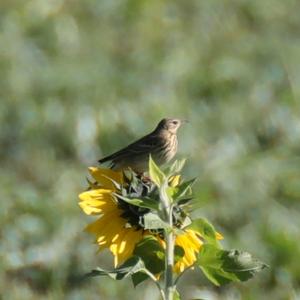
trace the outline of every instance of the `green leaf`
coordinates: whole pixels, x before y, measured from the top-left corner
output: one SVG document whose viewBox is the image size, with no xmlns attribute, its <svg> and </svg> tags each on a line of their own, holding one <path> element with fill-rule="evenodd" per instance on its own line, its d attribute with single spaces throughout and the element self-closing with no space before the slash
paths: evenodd
<svg viewBox="0 0 300 300">
<path fill-rule="evenodd" d="M 189 229 L 192 229 L 200 233 L 200 234 L 203 238 L 208 244 L 212 244 L 217 247 L 220 248 L 217 238 L 217 232 L 216 232 L 214 227 L 210 222 L 203 218 L 197 218 L 199 219 L 192 220 L 192 223 L 186 227 Z"/>
<path fill-rule="evenodd" d="M 144 237 L 135 247 L 134 254 L 140 257 L 143 261 L 147 269 L 153 274 L 157 274 L 161 273 L 164 269 L 165 264 L 164 260 L 165 258 L 164 254 L 164 250 L 161 245 L 155 237 L 149 235 Z M 132 277 L 133 282 L 134 286 L 136 286 L 143 281 L 149 277 L 145 274 L 141 273 L 135 273 Z"/>
<path fill-rule="evenodd" d="M 166 177 L 165 175 L 160 169 L 154 161 L 150 154 L 149 161 L 149 174 L 152 181 L 159 187 L 161 186 L 166 179 Z"/>
<path fill-rule="evenodd" d="M 178 187 L 174 187 L 168 186 L 167 185 L 166 192 L 168 196 L 169 197 L 173 198 L 173 197 L 178 191 Z"/>
<path fill-rule="evenodd" d="M 262 270 L 268 266 L 260 261 L 252 257 L 252 255 L 244 251 L 232 250 L 229 251 L 220 249 L 212 245 L 206 244 L 202 246 L 200 251 L 198 255 L 197 264 L 209 280 L 218 286 L 224 284 L 234 281 L 234 282 L 245 281 L 251 278 L 258 272 Z"/>
<path fill-rule="evenodd" d="M 170 167 L 167 171 L 168 176 L 173 176 L 171 175 L 177 174 L 181 171 L 185 164 L 186 160 L 187 159 L 183 159 L 179 160 L 176 160 Z"/>
<path fill-rule="evenodd" d="M 104 276 L 108 276 L 116 280 L 120 280 L 138 272 L 144 271 L 145 270 L 145 266 L 143 261 L 142 261 L 140 257 L 136 256 L 133 256 L 130 258 L 123 264 L 119 267 L 111 271 L 108 271 L 98 267 L 90 272 L 90 273 L 86 274 L 87 277 Z"/>
<path fill-rule="evenodd" d="M 192 188 L 191 188 L 194 183 L 195 182 L 197 178 L 193 178 L 193 179 L 186 181 L 182 182 L 179 186 L 177 186 L 173 194 L 173 198 L 176 202 L 177 201 L 181 200 L 183 196 L 189 195 L 189 197 L 192 193 Z"/>
<path fill-rule="evenodd" d="M 178 205 L 181 207 L 189 205 L 191 205 L 191 201 L 194 199 L 190 197 L 191 198 L 183 198 L 179 200 L 177 200 Z"/>
<path fill-rule="evenodd" d="M 139 284 L 148 279 L 148 275 L 142 272 L 139 272 L 132 275 L 132 281 L 135 288 L 138 284 Z"/>
<path fill-rule="evenodd" d="M 159 203 L 153 199 L 149 198 L 140 198 L 142 199 L 134 198 L 130 198 L 114 193 L 114 194 L 116 197 L 121 199 L 129 204 L 140 207 L 154 210 L 158 210 L 158 207 Z"/>
<path fill-rule="evenodd" d="M 181 246 L 175 245 L 174 250 L 174 260 L 176 264 L 184 255 L 185 253 L 184 249 Z"/>
<path fill-rule="evenodd" d="M 143 225 L 144 229 L 154 230 L 152 229 L 170 229 L 170 228 L 169 224 L 163 221 L 157 214 L 150 212 L 143 216 Z"/>
<path fill-rule="evenodd" d="M 174 291 L 173 300 L 181 300 L 181 297 L 178 291 L 176 290 Z"/>
</svg>

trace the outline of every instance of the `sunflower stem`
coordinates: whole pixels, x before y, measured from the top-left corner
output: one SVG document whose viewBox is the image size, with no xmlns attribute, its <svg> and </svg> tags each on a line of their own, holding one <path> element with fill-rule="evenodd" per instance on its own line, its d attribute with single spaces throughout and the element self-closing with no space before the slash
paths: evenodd
<svg viewBox="0 0 300 300">
<path fill-rule="evenodd" d="M 164 231 L 166 244 L 165 267 L 165 279 L 164 292 L 166 300 L 173 300 L 174 296 L 175 288 L 173 278 L 174 254 L 174 234 L 172 228 L 173 226 L 172 201 L 169 197 L 166 192 L 167 184 L 167 180 L 162 186 L 160 192 L 160 198 L 162 205 L 162 210 L 164 218 L 164 221 L 168 223 L 169 227 Z"/>
<path fill-rule="evenodd" d="M 174 289 L 173 278 L 174 255 L 174 237 L 173 230 L 169 230 L 166 234 L 166 267 L 165 286 L 165 290 L 166 300 L 173 300 Z M 170 218 L 169 225 L 172 226 L 172 218 Z"/>
</svg>

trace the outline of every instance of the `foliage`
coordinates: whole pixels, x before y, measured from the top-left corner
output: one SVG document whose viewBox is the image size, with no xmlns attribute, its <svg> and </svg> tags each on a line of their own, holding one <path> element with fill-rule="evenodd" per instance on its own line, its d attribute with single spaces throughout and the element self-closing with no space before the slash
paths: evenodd
<svg viewBox="0 0 300 300">
<path fill-rule="evenodd" d="M 238 282 L 241 281 L 245 281 L 249 279 L 255 275 L 255 273 L 260 271 L 266 267 L 264 263 L 252 258 L 251 254 L 244 252 L 236 250 L 224 250 L 209 244 L 204 245 L 199 254 L 198 262 L 197 263 L 200 267 L 209 280 L 218 286 L 224 284 L 234 281 Z"/>
</svg>

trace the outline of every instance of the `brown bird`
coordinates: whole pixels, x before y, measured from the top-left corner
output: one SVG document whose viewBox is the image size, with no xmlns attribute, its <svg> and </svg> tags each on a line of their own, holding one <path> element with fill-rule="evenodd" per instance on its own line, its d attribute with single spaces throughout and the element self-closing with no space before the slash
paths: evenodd
<svg viewBox="0 0 300 300">
<path fill-rule="evenodd" d="M 100 163 L 110 162 L 110 168 L 114 170 L 121 170 L 129 167 L 134 171 L 138 173 L 145 173 L 148 169 L 148 163 L 150 154 L 155 162 L 160 165 L 170 161 L 175 155 L 177 151 L 177 145 L 178 143 L 176 134 L 178 129 L 185 120 L 181 120 L 176 118 L 165 118 L 160 121 L 154 131 L 129 145 L 126 147 L 110 155 L 99 160 Z"/>
</svg>

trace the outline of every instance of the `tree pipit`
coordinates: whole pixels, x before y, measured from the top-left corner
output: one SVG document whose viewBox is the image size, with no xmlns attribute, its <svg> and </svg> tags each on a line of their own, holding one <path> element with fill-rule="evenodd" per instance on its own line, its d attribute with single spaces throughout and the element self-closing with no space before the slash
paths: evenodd
<svg viewBox="0 0 300 300">
<path fill-rule="evenodd" d="M 149 156 L 151 155 L 154 161 L 159 165 L 169 162 L 175 155 L 177 151 L 177 131 L 181 124 L 187 121 L 174 118 L 165 118 L 160 121 L 157 126 L 152 132 L 122 149 L 110 155 L 99 160 L 100 163 L 110 162 L 110 168 L 114 170 L 122 170 L 128 168 L 130 168 L 137 173 L 142 174 L 148 170 L 148 166 Z"/>
</svg>

